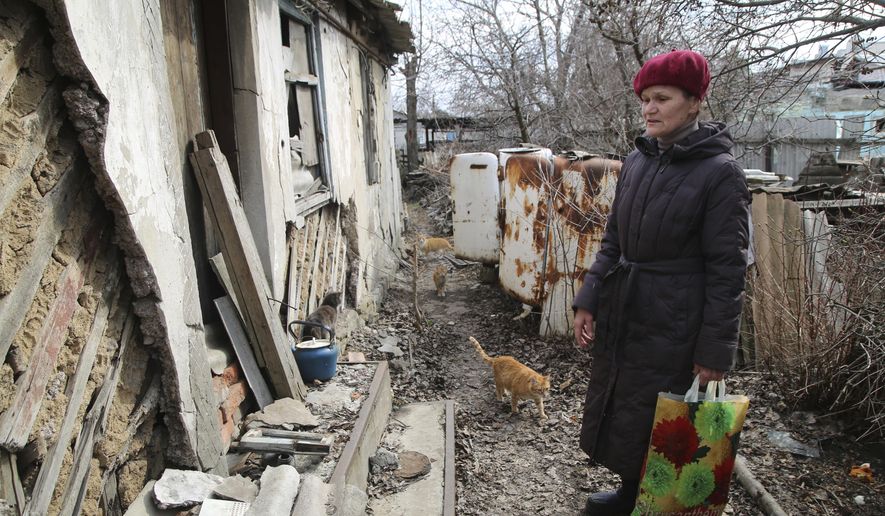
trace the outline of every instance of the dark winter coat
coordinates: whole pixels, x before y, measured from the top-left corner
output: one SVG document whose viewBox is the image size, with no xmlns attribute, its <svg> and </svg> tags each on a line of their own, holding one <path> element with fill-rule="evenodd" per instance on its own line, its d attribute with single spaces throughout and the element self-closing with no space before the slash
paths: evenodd
<svg viewBox="0 0 885 516">
<path fill-rule="evenodd" d="M 641 136 L 622 167 L 601 248 L 573 304 L 594 314 L 597 332 L 591 349 L 593 360 L 581 432 L 581 446 L 592 460 L 627 478 L 638 478 L 647 448 L 658 392 L 685 392 L 693 379 L 692 370 L 694 363 L 717 370 L 731 370 L 736 351 L 747 261 L 749 195 L 743 172 L 730 153 L 734 142 L 722 123 L 701 122 L 699 129 L 660 155 L 655 140 Z"/>
</svg>

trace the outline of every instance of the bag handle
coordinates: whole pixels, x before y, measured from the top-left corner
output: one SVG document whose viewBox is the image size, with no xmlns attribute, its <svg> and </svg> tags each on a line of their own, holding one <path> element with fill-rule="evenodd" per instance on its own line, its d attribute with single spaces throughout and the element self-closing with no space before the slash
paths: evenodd
<svg viewBox="0 0 885 516">
<path fill-rule="evenodd" d="M 704 399 L 706 401 L 724 401 L 726 394 L 725 380 L 707 382 Z M 698 402 L 699 398 L 700 382 L 699 375 L 696 375 L 691 386 L 685 394 L 684 401 L 690 403 Z"/>
</svg>

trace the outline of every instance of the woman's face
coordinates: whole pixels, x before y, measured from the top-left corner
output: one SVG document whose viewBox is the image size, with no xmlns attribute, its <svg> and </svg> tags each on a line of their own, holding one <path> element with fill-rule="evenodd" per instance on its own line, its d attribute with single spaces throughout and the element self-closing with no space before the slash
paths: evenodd
<svg viewBox="0 0 885 516">
<path fill-rule="evenodd" d="M 642 115 L 646 123 L 646 130 L 648 135 L 657 138 L 666 137 L 687 124 L 698 116 L 700 102 L 697 98 L 687 95 L 680 87 L 665 85 L 657 85 L 649 87 L 642 91 L 641 96 Z"/>
</svg>

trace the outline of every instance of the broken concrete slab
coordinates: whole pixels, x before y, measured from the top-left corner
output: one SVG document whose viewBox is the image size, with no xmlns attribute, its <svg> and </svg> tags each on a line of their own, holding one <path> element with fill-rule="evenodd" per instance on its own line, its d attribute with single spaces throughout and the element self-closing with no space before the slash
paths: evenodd
<svg viewBox="0 0 885 516">
<path fill-rule="evenodd" d="M 244 516 L 287 515 L 291 514 L 294 503 L 299 490 L 300 475 L 296 469 L 288 464 L 275 467 L 269 467 L 262 473 L 259 493 Z"/>
<path fill-rule="evenodd" d="M 343 501 L 334 514 L 342 516 L 364 516 L 366 513 L 366 509 L 368 502 L 368 496 L 366 492 L 351 484 L 347 484 L 344 489 Z"/>
<path fill-rule="evenodd" d="M 398 357 L 403 355 L 403 351 L 397 346 L 400 340 L 397 336 L 387 336 L 378 339 L 381 346 L 376 350 L 387 353 L 391 353 L 395 356 Z"/>
<path fill-rule="evenodd" d="M 319 421 L 302 402 L 291 398 L 282 398 L 265 407 L 262 411 L 248 415 L 245 422 L 252 427 L 256 426 L 251 423 L 258 422 L 261 426 L 280 427 L 291 431 L 295 427 L 312 428 L 318 426 Z"/>
<path fill-rule="evenodd" d="M 332 407 L 336 410 L 345 409 L 355 412 L 359 411 L 360 403 L 353 396 L 355 390 L 351 388 L 341 386 L 337 384 L 327 384 L 323 389 L 310 391 L 305 398 L 305 402 L 310 405 Z"/>
<path fill-rule="evenodd" d="M 127 509 L 124 516 L 174 516 L 179 512 L 175 510 L 164 510 L 157 507 L 153 499 L 153 492 L 156 481 L 151 479 L 144 487 Z"/>
<path fill-rule="evenodd" d="M 405 472 L 406 461 L 413 462 L 407 467 L 419 473 L 429 466 L 429 472 L 412 480 L 404 489 L 381 498 L 371 500 L 370 506 L 374 513 L 395 516 L 402 516 L 412 514 L 412 507 L 421 506 L 424 516 L 443 516 L 444 512 L 444 466 L 446 458 L 446 441 L 445 426 L 446 402 L 410 403 L 401 408 L 391 416 L 404 425 L 400 428 L 390 430 L 385 442 L 395 442 L 400 449 L 411 450 L 427 458 L 429 462 L 417 461 L 407 458 L 413 453 L 405 452 L 399 454 L 400 464 Z"/>
<path fill-rule="evenodd" d="M 206 499 L 200 507 L 199 514 L 209 516 L 239 516 L 245 513 L 250 507 L 248 503 L 228 500 L 214 499 Z"/>
<path fill-rule="evenodd" d="M 347 353 L 346 358 L 346 362 L 362 362 L 366 361 L 366 357 L 364 353 L 351 351 Z"/>
<path fill-rule="evenodd" d="M 203 502 L 212 492 L 214 488 L 223 481 L 222 477 L 197 471 L 167 469 L 156 483 L 153 490 L 154 499 L 160 509 L 167 509 L 188 508 Z"/>
<path fill-rule="evenodd" d="M 431 470 L 431 463 L 428 456 L 416 451 L 406 451 L 399 454 L 398 458 L 399 462 L 399 468 L 393 473 L 398 477 L 402 479 L 410 479 L 419 477 L 428 474 Z"/>
<path fill-rule="evenodd" d="M 323 482 L 319 476 L 312 474 L 307 474 L 302 477 L 302 481 L 292 514 L 299 516 L 326 516 L 327 512 L 327 507 L 330 491 L 330 486 Z"/>
<path fill-rule="evenodd" d="M 250 480 L 239 475 L 235 475 L 224 479 L 221 484 L 215 487 L 213 493 L 218 497 L 223 499 L 248 503 L 252 503 L 255 499 L 259 491 L 258 487 Z"/>
</svg>

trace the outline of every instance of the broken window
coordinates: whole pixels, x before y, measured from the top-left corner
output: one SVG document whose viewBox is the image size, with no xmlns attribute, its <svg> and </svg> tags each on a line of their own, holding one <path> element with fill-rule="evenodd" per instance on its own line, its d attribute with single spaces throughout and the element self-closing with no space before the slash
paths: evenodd
<svg viewBox="0 0 885 516">
<path fill-rule="evenodd" d="M 372 65 L 365 52 L 360 51 L 360 68 L 361 72 L 363 105 L 362 116 L 362 121 L 364 133 L 364 143 L 366 164 L 367 180 L 368 184 L 373 184 L 379 182 L 379 172 L 380 164 L 377 160 L 377 141 L 375 135 L 376 104 L 375 99 L 375 87 L 372 76 Z"/>
<path fill-rule="evenodd" d="M 284 72 L 288 102 L 287 108 L 294 195 L 300 200 L 322 193 L 331 198 L 327 188 L 322 185 L 329 185 L 327 164 L 324 154 L 322 95 L 320 89 L 319 59 L 314 20 L 296 7 L 295 3 L 290 0 L 280 0 L 281 31 Z M 319 207 L 315 201 L 312 206 Z"/>
</svg>

